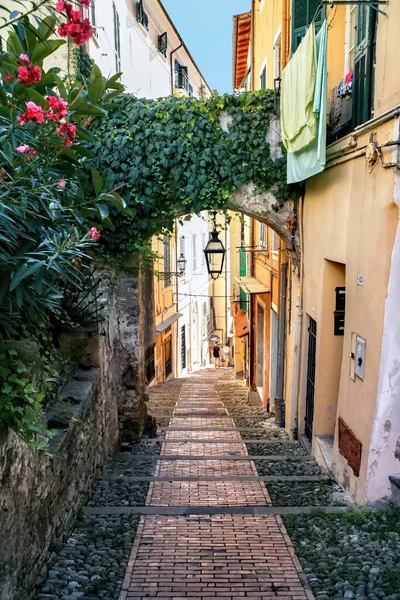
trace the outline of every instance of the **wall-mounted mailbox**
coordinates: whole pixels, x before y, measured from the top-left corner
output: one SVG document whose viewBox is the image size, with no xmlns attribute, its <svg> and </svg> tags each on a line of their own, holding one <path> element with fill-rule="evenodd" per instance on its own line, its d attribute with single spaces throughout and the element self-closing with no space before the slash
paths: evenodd
<svg viewBox="0 0 400 600">
<path fill-rule="evenodd" d="M 361 337 L 357 335 L 356 340 L 354 358 L 354 374 L 362 380 L 364 379 L 365 354 L 366 352 L 366 340 Z"/>
<path fill-rule="evenodd" d="M 334 323 L 334 335 L 338 336 L 339 335 L 344 336 L 345 318 L 346 290 L 345 287 L 335 287 L 335 300 Z"/>
<path fill-rule="evenodd" d="M 335 311 L 334 314 L 334 335 L 344 335 L 345 319 L 345 312 Z"/>
<path fill-rule="evenodd" d="M 338 311 L 345 311 L 346 297 L 346 288 L 344 287 L 336 287 L 335 290 L 335 310 Z"/>
</svg>

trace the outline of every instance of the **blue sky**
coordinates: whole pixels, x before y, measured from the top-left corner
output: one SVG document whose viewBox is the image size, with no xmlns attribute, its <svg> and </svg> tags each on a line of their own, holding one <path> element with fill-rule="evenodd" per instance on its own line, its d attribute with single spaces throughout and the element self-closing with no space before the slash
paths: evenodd
<svg viewBox="0 0 400 600">
<path fill-rule="evenodd" d="M 251 0 L 161 0 L 211 88 L 216 89 L 221 93 L 232 93 L 232 18 L 234 14 L 238 14 L 250 10 Z"/>
</svg>

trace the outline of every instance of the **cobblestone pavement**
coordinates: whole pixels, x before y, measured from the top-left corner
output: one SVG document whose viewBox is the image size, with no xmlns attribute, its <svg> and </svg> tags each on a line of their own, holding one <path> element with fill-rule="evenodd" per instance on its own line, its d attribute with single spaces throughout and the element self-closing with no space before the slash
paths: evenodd
<svg viewBox="0 0 400 600">
<path fill-rule="evenodd" d="M 221 598 L 235 600 L 240 598 L 294 600 L 309 600 L 313 598 L 280 516 L 249 514 L 249 509 L 271 506 L 271 500 L 263 480 L 258 477 L 256 468 L 223 401 L 225 397 L 229 406 L 235 406 L 235 393 L 238 407 L 245 398 L 245 391 L 220 370 L 210 370 L 188 377 L 181 387 L 173 387 L 163 403 L 161 390 L 153 393 L 151 404 L 165 419 L 169 410 L 169 423 L 155 469 L 156 478 L 167 478 L 150 482 L 146 505 L 162 512 L 162 507 L 170 507 L 171 515 L 160 514 L 142 515 L 129 561 L 119 600 L 158 598 L 174 600 Z M 185 516 L 173 514 L 173 507 L 186 507 Z M 267 422 L 265 438 L 274 439 L 269 433 L 274 426 Z M 190 513 L 201 507 L 208 507 L 207 514 Z M 277 441 L 280 451 L 286 448 L 278 434 Z M 176 408 L 172 399 L 175 391 Z M 280 490 L 280 499 L 285 492 Z"/>
</svg>

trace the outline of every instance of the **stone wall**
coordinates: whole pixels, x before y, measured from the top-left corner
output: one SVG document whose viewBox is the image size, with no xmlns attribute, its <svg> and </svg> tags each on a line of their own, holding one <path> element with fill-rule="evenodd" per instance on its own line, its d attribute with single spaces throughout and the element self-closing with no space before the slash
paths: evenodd
<svg viewBox="0 0 400 600">
<path fill-rule="evenodd" d="M 2 430 L 0 434 L 0 600 L 27 600 L 45 569 L 52 552 L 58 547 L 90 493 L 109 456 L 116 450 L 121 440 L 133 441 L 139 438 L 145 426 L 147 413 L 144 401 L 144 357 L 146 330 L 152 298 L 142 294 L 145 276 L 133 271 L 120 275 L 103 271 L 102 284 L 105 319 L 95 336 L 87 332 L 64 335 L 62 342 L 81 367 L 63 390 L 61 401 L 55 403 L 47 415 L 51 425 L 57 429 L 57 435 L 51 442 L 49 455 L 33 451 L 12 431 Z"/>
</svg>

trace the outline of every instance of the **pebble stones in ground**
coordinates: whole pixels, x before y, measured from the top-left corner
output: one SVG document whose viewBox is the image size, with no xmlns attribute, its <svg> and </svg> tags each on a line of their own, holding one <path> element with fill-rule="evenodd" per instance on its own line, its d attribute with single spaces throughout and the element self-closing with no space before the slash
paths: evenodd
<svg viewBox="0 0 400 600">
<path fill-rule="evenodd" d="M 110 515 L 101 516 L 83 516 L 78 519 L 67 541 L 50 565 L 47 578 L 40 586 L 34 600 L 114 600 L 118 599 L 125 570 L 140 517 L 136 515 Z M 144 505 L 149 482 L 129 482 L 126 478 L 130 476 L 154 475 L 156 460 L 137 459 L 135 455 L 150 455 L 159 454 L 161 445 L 149 440 L 142 441 L 111 458 L 103 475 L 98 481 L 88 506 L 127 506 Z"/>
<path fill-rule="evenodd" d="M 400 600 L 400 508 L 396 507 L 385 511 L 373 511 L 364 509 L 360 511 L 349 510 L 339 515 L 318 514 L 283 517 L 284 522 L 317 600 L 352 600 Z"/>
<path fill-rule="evenodd" d="M 67 542 L 59 553 L 48 572 L 48 578 L 41 586 L 34 600 L 98 600 L 117 600 L 140 516 L 134 515 L 108 515 L 103 517 L 97 516 L 81 517 L 77 522 Z"/>
</svg>

